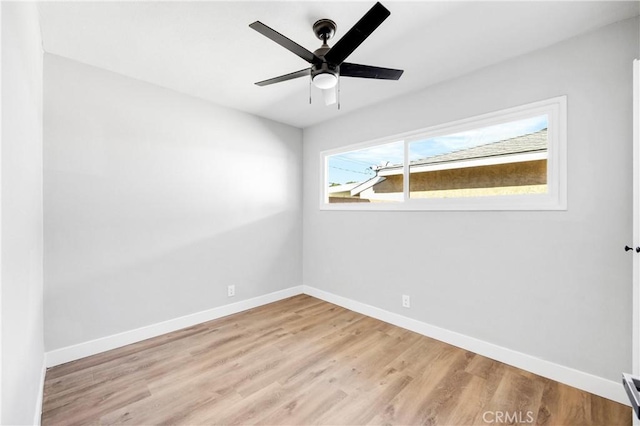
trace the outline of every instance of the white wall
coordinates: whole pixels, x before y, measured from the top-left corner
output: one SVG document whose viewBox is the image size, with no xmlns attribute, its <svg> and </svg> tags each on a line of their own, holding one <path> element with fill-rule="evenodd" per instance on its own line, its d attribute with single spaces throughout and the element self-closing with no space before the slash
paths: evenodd
<svg viewBox="0 0 640 426">
<path fill-rule="evenodd" d="M 631 369 L 631 255 L 623 251 L 624 244 L 631 244 L 632 150 L 632 61 L 638 54 L 638 20 L 634 18 L 391 101 L 304 130 L 304 260 L 303 275 L 305 284 L 345 297 L 617 382 L 621 372 Z M 319 211 L 319 189 L 319 154 L 324 150 L 409 131 L 565 94 L 568 98 L 568 211 L 555 212 L 387 212 Z M 401 308 L 401 294 L 412 295 L 412 308 Z"/>
<path fill-rule="evenodd" d="M 45 54 L 44 108 L 45 314 L 45 344 L 48 351 L 129 330 L 302 284 L 301 233 L 301 130 L 233 110 L 57 56 Z M 236 297 L 227 299 L 228 284 L 236 284 Z"/>
<path fill-rule="evenodd" d="M 39 416 L 44 359 L 43 336 L 43 265 L 42 154 L 42 89 L 43 53 L 37 11 L 34 3 L 12 3 L 2 2 L 2 134 L 1 157 L 1 292 L 2 349 L 1 353 L 2 391 L 2 424 L 32 424 Z"/>
</svg>

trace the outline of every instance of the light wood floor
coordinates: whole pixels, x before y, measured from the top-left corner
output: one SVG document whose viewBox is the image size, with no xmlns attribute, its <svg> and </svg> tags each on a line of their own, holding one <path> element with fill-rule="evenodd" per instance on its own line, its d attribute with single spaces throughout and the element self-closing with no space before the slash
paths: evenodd
<svg viewBox="0 0 640 426">
<path fill-rule="evenodd" d="M 630 408 L 319 300 L 305 295 L 295 297 L 49 369 L 45 381 L 43 424 L 127 424 L 140 425 L 163 424 L 354 424 L 498 425 L 503 424 L 586 425 L 631 425 Z"/>
</svg>

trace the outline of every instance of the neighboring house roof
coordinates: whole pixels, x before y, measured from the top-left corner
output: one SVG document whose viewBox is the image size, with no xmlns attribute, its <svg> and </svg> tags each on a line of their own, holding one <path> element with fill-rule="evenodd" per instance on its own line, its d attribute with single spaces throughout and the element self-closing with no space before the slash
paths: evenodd
<svg viewBox="0 0 640 426">
<path fill-rule="evenodd" d="M 424 171 L 431 169 L 440 169 L 466 167 L 514 161 L 514 156 L 522 157 L 520 161 L 535 159 L 542 157 L 546 158 L 547 148 L 547 128 L 536 132 L 512 138 L 434 156 L 417 160 L 411 162 L 412 173 Z M 396 164 L 377 168 L 378 175 L 386 176 L 402 173 L 403 165 Z M 513 159 L 507 161 L 506 156 Z"/>
<path fill-rule="evenodd" d="M 375 176 L 375 177 L 361 183 L 357 186 L 351 190 L 351 196 L 354 196 L 359 194 L 363 191 L 387 179 L 384 177 L 379 176 Z"/>
<path fill-rule="evenodd" d="M 545 128 L 537 132 L 470 148 L 460 150 L 423 159 L 412 161 L 410 165 L 432 164 L 465 160 L 516 154 L 547 151 L 547 129 Z"/>
<path fill-rule="evenodd" d="M 349 192 L 354 188 L 362 184 L 360 183 L 362 182 L 356 182 L 354 183 L 344 184 L 340 185 L 336 185 L 328 187 L 328 193 L 330 194 L 332 193 Z"/>
<path fill-rule="evenodd" d="M 450 169 L 511 162 L 546 159 L 547 149 L 547 128 L 537 132 L 456 151 L 417 160 L 411 162 L 411 173 L 435 170 Z M 350 188 L 351 196 L 355 196 L 385 180 L 385 176 L 403 174 L 403 165 L 394 164 L 394 165 L 381 166 L 376 170 L 377 175 L 366 181 L 355 184 Z M 342 185 L 338 187 L 329 187 L 329 193 L 338 192 L 341 187 L 344 192 L 349 185 Z"/>
</svg>

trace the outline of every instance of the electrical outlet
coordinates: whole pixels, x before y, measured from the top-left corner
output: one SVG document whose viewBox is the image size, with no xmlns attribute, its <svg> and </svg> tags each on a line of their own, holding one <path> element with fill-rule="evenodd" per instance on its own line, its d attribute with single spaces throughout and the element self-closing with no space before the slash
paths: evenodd
<svg viewBox="0 0 640 426">
<path fill-rule="evenodd" d="M 232 297 L 235 296 L 235 285 L 228 285 L 228 297 Z"/>
<path fill-rule="evenodd" d="M 408 295 L 402 295 L 402 306 L 406 308 L 410 308 L 410 296 Z"/>
</svg>

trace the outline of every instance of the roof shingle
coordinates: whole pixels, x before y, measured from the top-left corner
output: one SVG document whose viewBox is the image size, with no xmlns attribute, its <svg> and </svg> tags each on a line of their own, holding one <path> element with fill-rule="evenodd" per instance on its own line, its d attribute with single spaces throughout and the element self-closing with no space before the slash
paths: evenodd
<svg viewBox="0 0 640 426">
<path fill-rule="evenodd" d="M 471 148 L 464 149 L 413 161 L 409 164 L 414 165 L 425 165 L 492 157 L 517 154 L 539 152 L 545 152 L 547 149 L 547 130 L 546 128 L 536 132 Z"/>
</svg>

